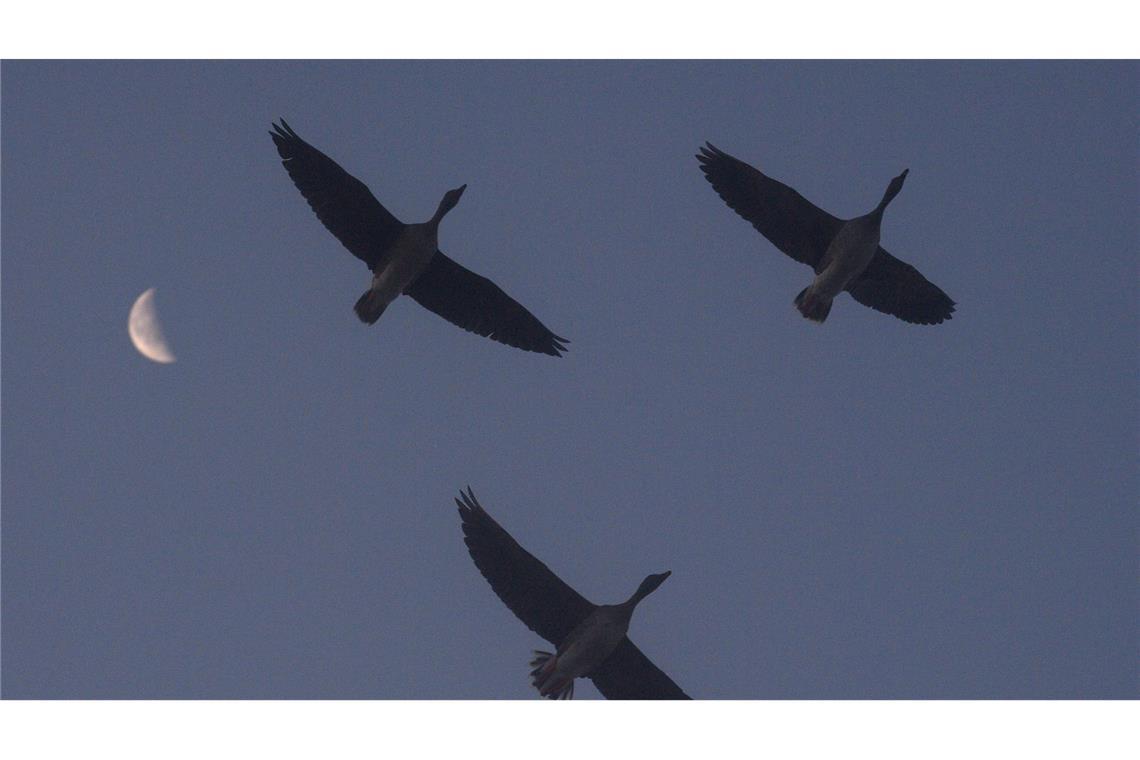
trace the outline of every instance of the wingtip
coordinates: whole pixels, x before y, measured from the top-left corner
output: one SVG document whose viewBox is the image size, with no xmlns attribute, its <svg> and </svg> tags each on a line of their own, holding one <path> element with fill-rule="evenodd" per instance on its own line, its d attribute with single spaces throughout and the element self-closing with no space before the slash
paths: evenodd
<svg viewBox="0 0 1140 760">
<path fill-rule="evenodd" d="M 562 337 L 552 334 L 551 339 L 551 344 L 546 353 L 557 358 L 562 358 L 563 354 L 568 352 L 568 345 L 571 341 Z"/>
<path fill-rule="evenodd" d="M 713 163 L 730 157 L 710 142 L 706 141 L 705 145 L 700 147 L 699 153 L 695 156 L 700 164 L 701 170 L 708 176 Z"/>
<path fill-rule="evenodd" d="M 929 324 L 935 325 L 952 320 L 957 308 L 958 304 L 943 293 L 945 300 L 945 305 L 943 310 L 934 318 L 930 320 Z"/>
<path fill-rule="evenodd" d="M 901 315 L 899 318 L 908 323 L 924 326 L 932 326 L 941 324 L 952 319 L 957 310 L 957 306 L 956 302 L 951 301 L 945 310 L 926 315 L 905 317 Z"/>
<path fill-rule="evenodd" d="M 704 145 L 698 149 L 702 152 L 696 157 L 701 158 L 714 158 L 725 154 L 722 151 L 710 142 L 706 141 Z"/>
<path fill-rule="evenodd" d="M 276 122 L 271 122 L 272 129 L 269 134 L 277 142 L 283 140 L 287 140 L 295 137 L 295 135 L 289 127 L 283 118 L 279 118 L 280 125 Z"/>
<path fill-rule="evenodd" d="M 283 117 L 278 117 L 277 122 L 272 122 L 271 125 L 273 128 L 271 135 L 275 137 L 299 139 L 295 132 Z"/>
<path fill-rule="evenodd" d="M 460 496 L 455 501 L 460 511 L 461 515 L 471 512 L 478 512 L 481 508 L 469 483 L 465 488 L 460 488 Z"/>
</svg>

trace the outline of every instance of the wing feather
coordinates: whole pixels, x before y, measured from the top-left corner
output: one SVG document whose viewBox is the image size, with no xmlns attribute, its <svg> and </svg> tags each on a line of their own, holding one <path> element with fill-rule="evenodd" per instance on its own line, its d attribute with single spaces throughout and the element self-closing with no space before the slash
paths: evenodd
<svg viewBox="0 0 1140 760">
<path fill-rule="evenodd" d="M 818 272 L 823 255 L 843 222 L 813 204 L 792 188 L 767 176 L 748 164 L 706 143 L 697 156 L 702 171 L 719 196 L 739 215 L 748 221 L 777 248 L 795 260 L 810 266 Z"/>
<path fill-rule="evenodd" d="M 956 304 L 946 293 L 925 278 L 915 267 L 900 260 L 879 247 L 863 273 L 845 288 L 857 302 L 876 310 L 915 324 L 937 324 L 952 318 Z"/>
<path fill-rule="evenodd" d="M 463 329 L 521 349 L 560 357 L 569 341 L 551 332 L 537 318 L 488 279 L 473 273 L 437 250 L 426 268 L 404 292 L 426 308 Z"/>
<path fill-rule="evenodd" d="M 377 200 L 363 183 L 345 171 L 334 161 L 301 138 L 281 119 L 281 125 L 274 124 L 271 134 L 283 164 L 293 182 L 326 228 L 355 256 L 363 261 L 373 270 L 384 265 L 387 252 L 405 226 Z"/>
<path fill-rule="evenodd" d="M 556 647 L 560 646 L 563 639 L 596 607 L 564 582 L 545 565 L 522 547 L 484 510 L 469 487 L 455 500 L 461 517 L 465 543 L 475 564 L 496 594 L 515 615 L 533 631 Z"/>
<path fill-rule="evenodd" d="M 655 665 L 626 637 L 603 663 L 589 676 L 606 699 L 637 699 L 644 700 L 691 699 L 688 695 L 667 675 Z"/>
</svg>

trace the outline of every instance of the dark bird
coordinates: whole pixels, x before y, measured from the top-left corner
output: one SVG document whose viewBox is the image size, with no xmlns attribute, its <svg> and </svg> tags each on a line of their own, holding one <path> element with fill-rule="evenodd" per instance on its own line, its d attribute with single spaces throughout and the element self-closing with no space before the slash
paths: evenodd
<svg viewBox="0 0 1140 760">
<path fill-rule="evenodd" d="M 491 281 L 464 268 L 438 250 L 438 226 L 444 215 L 456 206 L 467 185 L 446 192 L 432 218 L 421 224 L 402 224 L 372 194 L 363 183 L 343 170 L 338 164 L 298 136 L 283 119 L 270 133 L 287 173 L 325 227 L 355 256 L 365 262 L 373 274 L 371 285 L 355 304 L 356 313 L 363 323 L 374 324 L 392 301 L 401 294 L 409 295 L 421 305 L 462 328 L 524 350 L 560 356 L 569 341 L 554 334 L 535 317 Z"/>
<path fill-rule="evenodd" d="M 476 565 L 497 595 L 522 622 L 557 648 L 554 653 L 537 651 L 531 664 L 533 684 L 544 698 L 572 698 L 575 678 L 588 676 L 607 699 L 690 699 L 686 694 L 630 641 L 626 634 L 634 608 L 671 574 L 667 572 L 647 576 L 630 599 L 615 605 L 595 605 L 584 598 L 514 540 L 479 504 L 469 486 L 456 500 L 468 551 Z"/>
<path fill-rule="evenodd" d="M 827 318 L 833 299 L 846 289 L 858 303 L 911 323 L 935 325 L 951 318 L 956 303 L 912 266 L 896 258 L 879 245 L 881 220 L 884 210 L 901 189 L 909 170 L 892 179 L 880 203 L 868 214 L 844 221 L 815 206 L 798 192 L 708 143 L 696 157 L 709 183 L 730 208 L 753 225 L 766 238 L 789 257 L 812 267 L 816 274 L 812 283 L 795 297 L 795 305 L 806 318 L 821 323 Z"/>
</svg>

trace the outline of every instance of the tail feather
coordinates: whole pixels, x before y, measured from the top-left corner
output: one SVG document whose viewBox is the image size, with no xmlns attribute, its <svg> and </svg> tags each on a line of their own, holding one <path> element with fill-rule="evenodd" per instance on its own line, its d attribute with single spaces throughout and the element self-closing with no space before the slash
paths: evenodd
<svg viewBox="0 0 1140 760">
<path fill-rule="evenodd" d="M 795 305 L 804 317 L 818 323 L 824 323 L 830 311 L 833 301 L 829 299 L 823 299 L 813 293 L 809 294 L 810 286 L 801 291 L 795 298 Z"/>
<path fill-rule="evenodd" d="M 539 692 L 541 696 L 551 699 L 572 699 L 574 690 L 574 679 L 559 675 L 556 670 L 557 658 L 553 653 L 536 650 L 534 652 L 535 657 L 530 661 L 531 669 L 532 684 Z"/>
<path fill-rule="evenodd" d="M 388 302 L 383 297 L 376 289 L 369 289 L 359 298 L 354 306 L 354 310 L 361 321 L 368 324 L 372 324 L 376 322 L 388 306 Z"/>
</svg>

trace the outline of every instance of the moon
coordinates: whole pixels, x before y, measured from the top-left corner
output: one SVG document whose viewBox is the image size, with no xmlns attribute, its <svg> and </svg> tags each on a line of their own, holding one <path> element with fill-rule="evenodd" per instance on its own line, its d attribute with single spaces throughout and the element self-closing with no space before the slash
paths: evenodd
<svg viewBox="0 0 1140 760">
<path fill-rule="evenodd" d="M 166 364 L 175 362 L 175 357 L 165 340 L 154 304 L 155 288 L 152 287 L 141 294 L 134 303 L 129 313 L 128 330 L 132 342 L 137 350 L 145 357 L 156 362 Z"/>
</svg>

